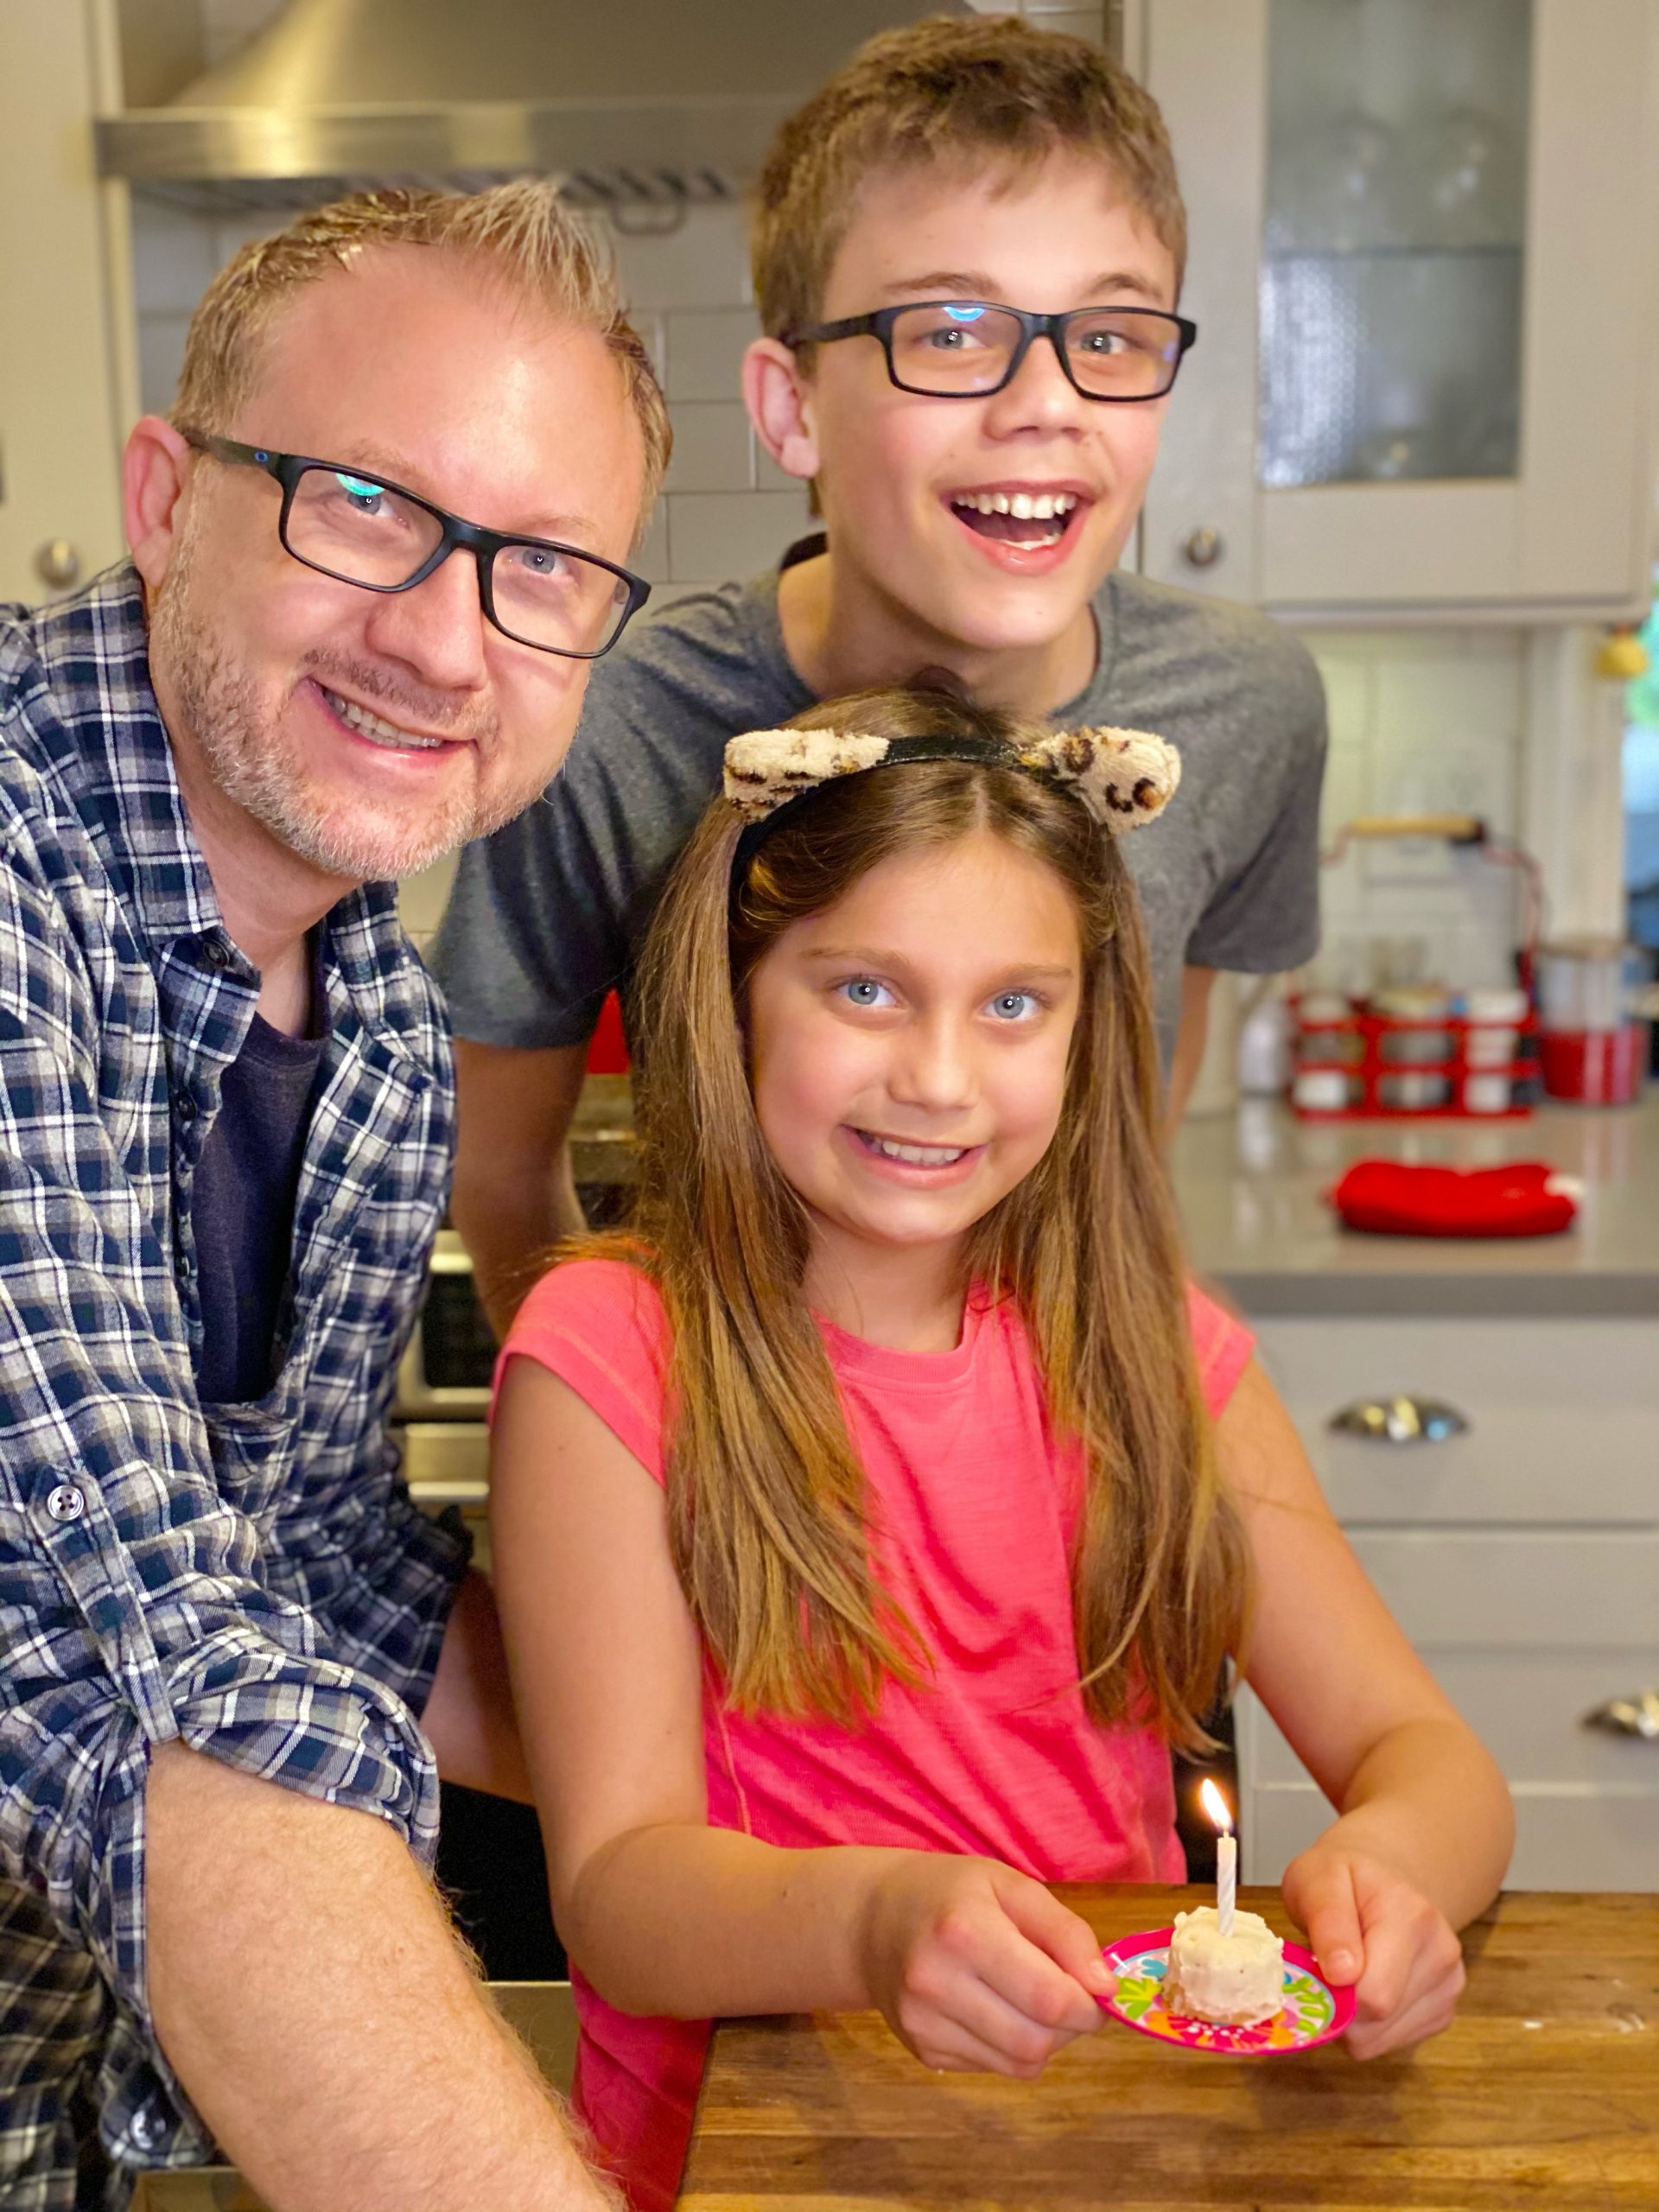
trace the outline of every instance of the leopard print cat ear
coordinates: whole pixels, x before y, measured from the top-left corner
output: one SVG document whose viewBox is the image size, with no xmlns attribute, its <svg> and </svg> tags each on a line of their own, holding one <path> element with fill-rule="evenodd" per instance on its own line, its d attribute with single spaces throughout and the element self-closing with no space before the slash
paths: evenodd
<svg viewBox="0 0 1659 2212">
<path fill-rule="evenodd" d="M 791 799 L 839 775 L 860 772 L 880 765 L 890 750 L 890 741 L 879 737 L 821 729 L 752 731 L 732 738 L 723 750 L 723 793 L 727 801 L 751 821 L 764 818 Z"/>
<path fill-rule="evenodd" d="M 838 777 L 918 760 L 959 760 L 986 766 L 1016 766 L 1066 785 L 1096 822 L 1116 835 L 1159 814 L 1179 785 L 1179 753 L 1166 741 L 1148 734 L 1102 728 L 1054 734 L 1018 750 L 1000 740 L 939 734 L 893 739 L 818 728 L 755 731 L 733 737 L 724 748 L 724 798 L 746 820 L 749 851 L 765 823 L 792 801 Z"/>
<path fill-rule="evenodd" d="M 1147 733 L 1101 727 L 1056 733 L 1020 750 L 1020 764 L 1072 787 L 1095 819 L 1116 834 L 1141 826 L 1160 814 L 1175 791 L 1180 779 L 1180 755 L 1167 741 Z"/>
</svg>

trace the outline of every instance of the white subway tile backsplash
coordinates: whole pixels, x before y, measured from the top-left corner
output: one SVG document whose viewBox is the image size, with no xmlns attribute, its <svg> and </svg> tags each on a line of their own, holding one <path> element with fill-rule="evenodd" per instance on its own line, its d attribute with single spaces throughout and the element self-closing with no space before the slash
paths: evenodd
<svg viewBox="0 0 1659 2212">
<path fill-rule="evenodd" d="M 189 319 L 188 312 L 154 311 L 142 307 L 137 319 L 140 405 L 144 413 L 165 413 L 172 408 Z"/>
<path fill-rule="evenodd" d="M 632 550 L 626 564 L 654 587 L 667 582 L 669 571 L 668 502 L 659 498 L 640 543 Z"/>
<path fill-rule="evenodd" d="M 760 490 L 788 490 L 798 487 L 803 480 L 791 475 L 776 463 L 751 428 L 750 435 L 752 465 L 752 481 Z"/>
<path fill-rule="evenodd" d="M 1344 824 L 1371 811 L 1370 760 L 1368 748 L 1339 747 L 1333 742 L 1328 753 L 1322 794 L 1320 834 L 1322 844 L 1331 846 Z"/>
<path fill-rule="evenodd" d="M 670 495 L 688 493 L 747 492 L 754 486 L 749 421 L 740 401 L 687 402 L 676 406 L 673 416 L 674 450 L 666 486 Z"/>
<path fill-rule="evenodd" d="M 741 307 L 752 300 L 744 210 L 734 205 L 693 207 L 683 211 L 683 219 L 670 227 L 637 231 L 611 226 L 624 294 L 632 309 L 705 308 L 721 302 Z"/>
<path fill-rule="evenodd" d="M 270 237 L 283 227 L 288 218 L 283 212 L 264 209 L 251 209 L 238 214 L 228 214 L 217 218 L 213 225 L 216 247 L 215 265 L 222 265 L 246 244 Z"/>
<path fill-rule="evenodd" d="M 1469 811 L 1501 833 L 1514 827 L 1523 711 L 1524 638 L 1517 630 L 1315 632 L 1308 638 L 1327 688 L 1332 736 L 1321 827 L 1327 845 L 1341 824 L 1358 816 Z M 1357 988 L 1420 959 L 1423 970 L 1455 985 L 1507 981 L 1520 927 L 1512 875 L 1471 853 L 1434 839 L 1367 841 L 1325 871 L 1321 887 L 1326 940 L 1320 974 Z"/>
<path fill-rule="evenodd" d="M 132 202 L 131 227 L 135 295 L 143 309 L 189 314 L 219 265 L 211 228 L 193 213 L 135 194 Z"/>
<path fill-rule="evenodd" d="M 708 311 L 671 311 L 667 316 L 667 392 L 671 402 L 728 401 L 741 391 L 741 363 L 744 351 L 757 334 L 753 311 L 734 307 Z"/>
<path fill-rule="evenodd" d="M 677 493 L 669 503 L 670 574 L 675 582 L 712 581 L 748 576 L 775 563 L 792 540 L 810 525 L 804 493 Z"/>
</svg>

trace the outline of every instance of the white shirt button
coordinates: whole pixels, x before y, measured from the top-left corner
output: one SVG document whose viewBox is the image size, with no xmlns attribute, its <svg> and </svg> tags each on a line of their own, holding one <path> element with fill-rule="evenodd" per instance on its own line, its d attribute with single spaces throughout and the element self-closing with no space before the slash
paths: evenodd
<svg viewBox="0 0 1659 2212">
<path fill-rule="evenodd" d="M 166 2133 L 166 2121 L 153 2102 L 146 2102 L 134 2112 L 130 2125 L 131 2135 L 141 2148 L 149 2149 L 162 2141 Z"/>
<path fill-rule="evenodd" d="M 62 1483 L 54 1487 L 47 1498 L 47 1510 L 51 1516 L 61 1522 L 73 1522 L 80 1518 L 86 1509 L 86 1500 L 85 1491 L 73 1483 Z"/>
</svg>

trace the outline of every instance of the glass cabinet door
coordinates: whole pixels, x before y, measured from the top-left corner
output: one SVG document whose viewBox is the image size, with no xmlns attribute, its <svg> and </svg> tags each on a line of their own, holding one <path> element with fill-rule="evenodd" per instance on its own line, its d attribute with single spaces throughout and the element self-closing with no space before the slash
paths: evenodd
<svg viewBox="0 0 1659 2212">
<path fill-rule="evenodd" d="M 1263 488 L 1431 479 L 1511 478 L 1518 474 L 1531 21 L 1528 0 L 1270 0 L 1268 29 L 1268 124 L 1265 207 L 1259 283 L 1260 385 L 1256 474 Z"/>
<path fill-rule="evenodd" d="M 1153 578 L 1315 618 L 1421 610 L 1450 618 L 1614 620 L 1641 601 L 1651 566 L 1653 356 L 1659 284 L 1659 5 L 1643 0 L 1139 0 L 1131 54 L 1165 111 L 1187 206 L 1191 250 L 1181 304 L 1200 333 L 1172 394 L 1143 518 L 1140 561 Z"/>
</svg>

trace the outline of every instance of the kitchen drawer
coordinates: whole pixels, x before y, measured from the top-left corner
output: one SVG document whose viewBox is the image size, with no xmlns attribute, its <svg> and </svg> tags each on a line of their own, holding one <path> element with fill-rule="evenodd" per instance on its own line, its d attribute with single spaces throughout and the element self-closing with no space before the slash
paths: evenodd
<svg viewBox="0 0 1659 2212">
<path fill-rule="evenodd" d="M 1659 1794 L 1532 1784 L 1516 1789 L 1516 1846 L 1503 1885 L 1510 1889 L 1659 1891 Z M 1331 1807 L 1310 1782 L 1245 1790 L 1243 1802 L 1242 1878 L 1247 1882 L 1277 1884 L 1289 1861 L 1315 1840 L 1333 1818 Z"/>
<path fill-rule="evenodd" d="M 1659 1530 L 1349 1529 L 1354 1550 L 1409 1641 L 1434 1665 L 1438 1652 L 1510 1649 L 1517 1652 L 1600 1650 L 1650 1656 L 1659 1637 Z"/>
<path fill-rule="evenodd" d="M 1610 1700 L 1659 1687 L 1659 1626 L 1647 1652 L 1618 1651 L 1424 1653 L 1437 1682 L 1498 1764 L 1512 1787 L 1532 1784 L 1659 1792 L 1659 1742 L 1583 1726 L 1585 1716 Z M 1239 1697 L 1237 1721 L 1241 1763 L 1250 1783 L 1262 1786 L 1307 1783 L 1312 1779 L 1260 1702 L 1247 1691 Z"/>
<path fill-rule="evenodd" d="M 1262 1361 L 1284 1398 L 1334 1510 L 1344 1522 L 1653 1522 L 1659 1516 L 1659 1320 L 1602 1318 L 1539 1320 L 1516 1319 L 1435 1321 L 1271 1319 L 1255 1324 Z M 1433 1398 L 1452 1405 L 1469 1424 L 1465 1433 L 1440 1443 L 1394 1444 L 1332 1433 L 1331 1417 L 1355 1402 L 1402 1395 Z"/>
</svg>

